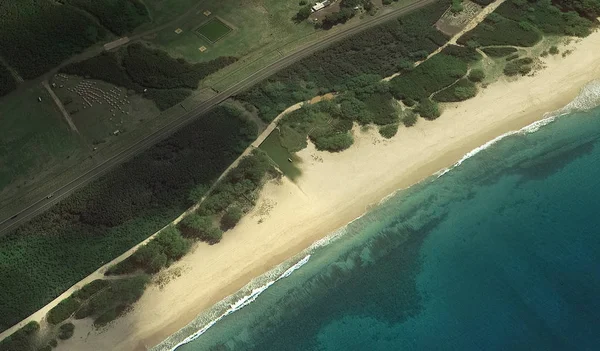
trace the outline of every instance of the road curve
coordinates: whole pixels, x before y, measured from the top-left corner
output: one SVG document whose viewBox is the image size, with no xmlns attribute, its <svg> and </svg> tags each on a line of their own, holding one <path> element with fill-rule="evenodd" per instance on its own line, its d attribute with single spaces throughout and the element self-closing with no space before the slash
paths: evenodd
<svg viewBox="0 0 600 351">
<path fill-rule="evenodd" d="M 371 27 L 378 25 L 404 14 L 410 12 L 437 1 L 438 0 L 418 0 L 410 4 L 400 7 L 382 15 L 366 20 L 347 30 L 324 37 L 310 43 L 300 46 L 290 53 L 276 61 L 256 71 L 225 90 L 220 92 L 213 97 L 197 105 L 197 106 L 143 139 L 107 159 L 68 183 L 55 190 L 52 197 L 39 200 L 31 204 L 19 213 L 14 213 L 8 218 L 0 220 L 0 235 L 4 235 L 10 230 L 40 214 L 71 194 L 77 189 L 95 179 L 117 165 L 128 160 L 140 152 L 146 149 L 170 135 L 230 97 L 265 79 L 271 75 L 297 61 L 325 48 L 335 42 L 351 36 Z"/>
</svg>

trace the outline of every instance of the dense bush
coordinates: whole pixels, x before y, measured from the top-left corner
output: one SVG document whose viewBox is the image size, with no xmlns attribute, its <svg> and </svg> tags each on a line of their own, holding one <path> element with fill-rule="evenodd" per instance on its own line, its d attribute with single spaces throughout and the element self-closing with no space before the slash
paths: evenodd
<svg viewBox="0 0 600 351">
<path fill-rule="evenodd" d="M 146 275 L 140 275 L 132 277 L 114 280 L 110 280 L 110 285 L 105 289 L 99 292 L 83 305 L 76 315 L 78 319 L 89 317 L 94 318 L 94 324 L 98 327 L 106 324 L 116 318 L 142 296 L 146 286 L 150 282 L 150 277 Z"/>
<path fill-rule="evenodd" d="M 598 17 L 600 17 L 600 1 L 596 0 L 552 0 L 552 3 L 557 7 L 563 11 L 577 11 L 580 15 L 588 18 L 594 20 Z"/>
<path fill-rule="evenodd" d="M 437 103 L 432 101 L 429 99 L 422 99 L 419 103 L 415 110 L 417 112 L 423 117 L 429 120 L 433 120 L 437 118 L 441 115 Z"/>
<path fill-rule="evenodd" d="M 433 101 L 444 102 L 457 102 L 466 100 L 471 98 L 477 95 L 477 88 L 473 82 L 469 79 L 461 79 L 455 84 L 437 93 L 433 97 Z"/>
<path fill-rule="evenodd" d="M 190 214 L 181 221 L 178 226 L 184 236 L 188 238 L 198 239 L 209 243 L 210 244 L 216 244 L 221 240 L 223 232 L 215 226 L 213 218 L 210 216 L 203 216 L 196 214 Z"/>
<path fill-rule="evenodd" d="M 418 116 L 414 111 L 410 110 L 405 110 L 402 115 L 401 121 L 406 127 L 410 127 L 415 125 L 417 121 L 418 117 Z"/>
<path fill-rule="evenodd" d="M 490 47 L 486 48 L 483 48 L 482 51 L 486 54 L 491 57 L 497 58 L 498 57 L 504 57 L 517 52 L 518 51 L 516 48 L 510 47 Z"/>
<path fill-rule="evenodd" d="M 379 133 L 385 138 L 389 139 L 396 135 L 398 130 L 398 124 L 391 124 L 389 125 L 381 126 L 379 129 Z"/>
<path fill-rule="evenodd" d="M 97 279 L 87 284 L 72 294 L 73 297 L 82 300 L 86 300 L 88 299 L 99 291 L 109 286 L 109 282 L 101 279 Z"/>
<path fill-rule="evenodd" d="M 138 0 L 66 0 L 67 4 L 83 9 L 98 19 L 101 24 L 112 32 L 118 35 L 123 35 L 134 30 L 136 27 L 149 20 L 148 11 L 142 2 Z"/>
<path fill-rule="evenodd" d="M 400 60 L 412 62 L 419 58 L 425 57 L 448 40 L 432 26 L 450 5 L 450 0 L 442 0 L 394 20 L 352 36 L 306 58 L 281 71 L 262 83 L 237 96 L 237 99 L 250 103 L 257 107 L 261 118 L 269 122 L 287 107 L 300 101 L 308 99 L 320 93 L 350 89 L 344 86 L 356 76 L 366 75 L 389 76 L 397 71 Z"/>
<path fill-rule="evenodd" d="M 59 328 L 58 338 L 62 340 L 66 340 L 71 338 L 73 336 L 75 327 L 73 323 L 66 323 L 62 325 Z"/>
<path fill-rule="evenodd" d="M 146 98 L 153 101 L 159 109 L 159 110 L 163 111 L 182 102 L 186 99 L 191 95 L 191 91 L 187 89 L 149 89 L 142 94 Z"/>
<path fill-rule="evenodd" d="M 0 64 L 0 97 L 5 95 L 17 88 L 17 83 L 16 81 L 9 70 L 4 65 Z"/>
<path fill-rule="evenodd" d="M 35 335 L 40 328 L 39 322 L 31 321 L 21 328 L 15 332 L 4 339 L 0 341 L 0 351 L 34 351 L 35 344 L 34 339 Z"/>
<path fill-rule="evenodd" d="M 397 77 L 392 80 L 390 89 L 396 98 L 401 99 L 405 99 L 410 98 L 414 100 L 428 99 L 431 94 L 451 84 L 466 75 L 468 67 L 467 63 L 458 58 L 439 53 L 417 67 L 408 73 Z"/>
<path fill-rule="evenodd" d="M 165 52 L 158 50 L 150 49 L 141 44 L 132 44 L 127 47 L 127 54 L 123 56 L 123 66 L 131 79 L 142 86 L 150 88 L 164 89 L 179 88 L 197 88 L 200 80 L 237 60 L 233 57 L 220 57 L 214 60 L 206 62 L 191 64 L 182 59 L 174 59 Z"/>
<path fill-rule="evenodd" d="M 453 45 L 449 45 L 441 51 L 443 54 L 456 57 L 467 63 L 473 63 L 478 62 L 482 58 L 475 48 Z"/>
<path fill-rule="evenodd" d="M 102 27 L 98 26 L 91 16 L 74 7 L 66 6 L 51 0 L 24 0 L 20 1 L 0 1 L 0 54 L 10 65 L 18 71 L 23 78 L 30 79 L 39 76 L 73 55 L 106 38 L 107 33 Z"/>
<path fill-rule="evenodd" d="M 468 77 L 469 80 L 473 82 L 482 82 L 485 78 L 485 72 L 481 69 L 472 69 L 469 74 Z"/>
<path fill-rule="evenodd" d="M 528 57 L 524 58 L 518 59 L 511 61 L 507 63 L 504 69 L 504 74 L 508 76 L 514 76 L 519 74 L 524 75 L 528 74 L 532 69 L 531 65 L 534 60 Z"/>
<path fill-rule="evenodd" d="M 55 325 L 61 323 L 75 313 L 80 306 L 80 304 L 78 300 L 72 297 L 69 297 L 59 302 L 54 308 L 53 308 L 48 312 L 47 317 L 48 322 Z"/>
<path fill-rule="evenodd" d="M 235 205 L 228 207 L 221 219 L 220 223 L 221 225 L 221 229 L 225 231 L 235 227 L 242 217 L 243 213 L 241 209 L 238 206 Z"/>
<path fill-rule="evenodd" d="M 507 0 L 495 11 L 499 14 L 514 21 L 521 23 L 525 22 L 533 25 L 546 34 L 564 35 L 585 36 L 589 34 L 592 23 L 589 19 L 580 16 L 575 12 L 563 12 L 558 8 L 552 5 L 551 0 L 535 0 L 531 1 L 513 0 Z"/>
<path fill-rule="evenodd" d="M 499 45 L 510 45 L 528 47 L 533 46 L 541 40 L 541 34 L 533 25 L 528 22 L 517 22 L 506 18 L 494 12 L 490 15 L 474 29 L 468 32 L 459 38 L 458 43 L 464 45 L 471 43 L 475 43 L 482 46 Z"/>
<path fill-rule="evenodd" d="M 121 254 L 166 225 L 188 208 L 193 203 L 189 200 L 190 192 L 200 184 L 210 185 L 243 151 L 257 136 L 257 126 L 241 116 L 241 112 L 227 106 L 220 106 L 209 112 L 186 127 L 86 186 L 41 215 L 0 239 L 0 330 L 6 329 L 41 307 L 100 266 Z"/>
<path fill-rule="evenodd" d="M 396 102 L 390 93 L 378 94 L 374 94 L 364 100 L 368 112 L 371 117 L 372 122 L 378 125 L 383 125 L 392 124 L 398 122 L 398 114 L 394 106 Z"/>
</svg>

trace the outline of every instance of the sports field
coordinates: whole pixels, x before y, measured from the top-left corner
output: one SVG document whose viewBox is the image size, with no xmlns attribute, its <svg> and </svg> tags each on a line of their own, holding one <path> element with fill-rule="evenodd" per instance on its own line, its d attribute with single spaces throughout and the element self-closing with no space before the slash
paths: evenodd
<svg viewBox="0 0 600 351">
<path fill-rule="evenodd" d="M 216 17 L 212 19 L 195 30 L 198 34 L 209 40 L 209 41 L 213 43 L 217 41 L 222 38 L 230 32 L 232 31 L 232 29 Z"/>
</svg>

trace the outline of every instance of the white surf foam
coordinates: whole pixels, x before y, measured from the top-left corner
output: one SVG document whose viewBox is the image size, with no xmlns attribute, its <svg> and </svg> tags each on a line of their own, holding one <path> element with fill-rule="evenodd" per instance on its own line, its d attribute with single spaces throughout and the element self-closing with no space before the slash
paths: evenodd
<svg viewBox="0 0 600 351">
<path fill-rule="evenodd" d="M 279 280 L 289 277 L 293 272 L 299 269 L 308 262 L 311 256 L 307 255 L 302 259 L 279 275 L 276 279 L 270 280 L 261 286 L 253 289 L 249 294 L 244 296 L 230 305 L 230 306 L 227 310 L 217 317 L 213 319 L 197 331 L 169 349 L 172 351 L 183 345 L 195 340 L 202 335 L 218 322 L 227 316 L 241 309 L 255 301 L 258 297 L 260 295 Z"/>
<path fill-rule="evenodd" d="M 492 146 L 499 141 L 509 136 L 520 134 L 528 134 L 536 132 L 541 128 L 553 122 L 558 118 L 567 114 L 580 111 L 586 111 L 596 107 L 600 106 L 600 79 L 589 83 L 585 86 L 577 97 L 571 102 L 559 110 L 545 114 L 542 119 L 520 129 L 515 131 L 510 131 L 495 138 L 465 154 L 460 160 L 453 165 L 436 172 L 437 178 L 441 177 L 467 160 L 482 151 Z"/>
</svg>

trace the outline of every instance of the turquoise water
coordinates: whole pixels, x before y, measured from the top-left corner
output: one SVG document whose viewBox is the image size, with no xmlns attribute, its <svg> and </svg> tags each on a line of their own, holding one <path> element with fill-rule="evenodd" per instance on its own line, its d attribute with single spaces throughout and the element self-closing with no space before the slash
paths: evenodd
<svg viewBox="0 0 600 351">
<path fill-rule="evenodd" d="M 196 339 L 177 348 L 183 351 L 216 350 L 317 350 L 321 351 L 356 350 L 600 350 L 600 137 L 600 107 L 589 111 L 566 115 L 532 133 L 520 133 L 505 138 L 471 157 L 438 178 L 434 176 L 418 185 L 391 197 L 375 209 L 348 225 L 328 245 L 318 245 L 289 262 L 285 268 L 303 258 L 296 271 L 271 285 L 281 270 L 252 284 L 269 287 L 247 299 L 247 306 L 223 318 Z M 223 312 L 215 310 L 213 315 L 205 315 L 159 347 L 168 349 Z"/>
</svg>

